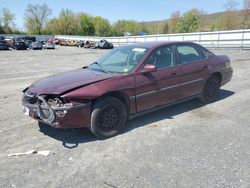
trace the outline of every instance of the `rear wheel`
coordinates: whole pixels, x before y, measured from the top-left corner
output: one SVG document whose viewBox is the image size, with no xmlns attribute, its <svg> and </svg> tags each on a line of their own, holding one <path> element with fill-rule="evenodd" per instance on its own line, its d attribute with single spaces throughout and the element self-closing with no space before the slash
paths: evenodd
<svg viewBox="0 0 250 188">
<path fill-rule="evenodd" d="M 100 138 L 106 138 L 111 137 L 117 134 L 125 127 L 127 120 L 127 109 L 124 103 L 119 100 L 119 99 L 112 97 L 107 97 L 100 100 L 98 101 L 94 104 L 93 109 L 91 115 L 91 125 L 90 129 L 93 134 Z"/>
<path fill-rule="evenodd" d="M 220 86 L 220 82 L 219 78 L 215 76 L 211 76 L 206 83 L 204 90 L 200 99 L 202 102 L 209 103 L 216 101 L 216 100 L 218 96 Z"/>
</svg>

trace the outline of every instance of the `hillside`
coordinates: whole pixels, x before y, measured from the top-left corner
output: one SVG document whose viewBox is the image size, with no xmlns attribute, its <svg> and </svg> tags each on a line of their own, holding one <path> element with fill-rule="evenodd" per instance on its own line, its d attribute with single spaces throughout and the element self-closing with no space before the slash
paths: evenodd
<svg viewBox="0 0 250 188">
<path fill-rule="evenodd" d="M 208 14 L 204 14 L 201 19 L 200 31 L 205 31 L 220 30 L 219 26 L 218 28 L 218 23 L 222 16 L 223 16 L 224 12 L 218 12 L 216 13 Z M 164 25 L 168 20 L 169 23 L 169 19 L 166 19 L 166 20 L 154 21 L 145 22 L 141 22 L 141 24 L 145 27 L 148 32 L 148 33 L 153 34 L 163 33 L 163 29 Z M 241 29 L 243 17 L 241 16 L 240 11 L 236 11 L 237 19 L 235 19 L 235 24 L 234 29 Z M 250 19 L 249 17 L 248 26 L 249 28 L 250 26 Z"/>
</svg>

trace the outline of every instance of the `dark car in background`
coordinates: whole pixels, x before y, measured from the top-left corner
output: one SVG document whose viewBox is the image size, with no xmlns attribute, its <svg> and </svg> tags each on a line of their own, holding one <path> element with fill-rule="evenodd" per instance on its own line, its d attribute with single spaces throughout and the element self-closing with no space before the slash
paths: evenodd
<svg viewBox="0 0 250 188">
<path fill-rule="evenodd" d="M 31 48 L 30 47 L 32 43 L 32 41 L 30 40 L 26 40 L 25 43 L 27 48 Z"/>
<path fill-rule="evenodd" d="M 95 48 L 104 49 L 113 49 L 114 48 L 113 44 L 109 42 L 106 40 L 103 39 L 101 40 L 95 44 Z"/>
<path fill-rule="evenodd" d="M 68 128 L 89 127 L 92 133 L 99 137 L 104 138 L 113 136 L 119 133 L 126 125 L 127 120 L 152 111 L 161 108 L 195 98 L 197 98 L 206 103 L 210 103 L 216 101 L 220 87 L 227 83 L 231 80 L 233 72 L 229 58 L 224 55 L 218 56 L 201 46 L 197 44 L 189 42 L 150 42 L 148 43 L 140 43 L 116 48 L 94 63 L 87 67 L 73 71 L 59 74 L 38 80 L 23 91 L 22 103 L 25 114 L 33 118 L 58 128 Z"/>
<path fill-rule="evenodd" d="M 25 42 L 21 41 L 16 41 L 18 42 L 14 42 L 12 46 L 13 49 L 20 50 L 26 50 L 27 48 L 27 46 Z"/>
<path fill-rule="evenodd" d="M 41 42 L 32 42 L 29 47 L 30 49 L 35 50 L 42 50 L 43 46 Z"/>
<path fill-rule="evenodd" d="M 9 50 L 9 45 L 6 41 L 2 40 L 4 41 L 0 41 L 0 50 Z"/>
</svg>

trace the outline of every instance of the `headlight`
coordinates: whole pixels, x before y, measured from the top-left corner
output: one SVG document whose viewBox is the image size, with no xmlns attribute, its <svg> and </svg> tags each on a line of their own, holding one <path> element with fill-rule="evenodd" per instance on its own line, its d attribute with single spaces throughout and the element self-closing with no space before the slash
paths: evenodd
<svg viewBox="0 0 250 188">
<path fill-rule="evenodd" d="M 50 106 L 55 107 L 62 107 L 64 104 L 61 99 L 57 98 L 53 98 L 53 100 L 51 97 L 50 100 L 49 98 L 47 102 Z"/>
<path fill-rule="evenodd" d="M 228 62 L 226 62 L 225 66 L 228 70 L 229 69 L 231 68 L 231 64 L 229 60 Z"/>
</svg>

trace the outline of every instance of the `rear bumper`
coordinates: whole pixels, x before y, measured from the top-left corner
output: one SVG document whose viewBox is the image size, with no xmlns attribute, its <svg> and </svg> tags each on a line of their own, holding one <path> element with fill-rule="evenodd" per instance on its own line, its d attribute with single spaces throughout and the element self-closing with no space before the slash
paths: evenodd
<svg viewBox="0 0 250 188">
<path fill-rule="evenodd" d="M 68 103 L 61 107 L 53 107 L 49 106 L 45 100 L 41 97 L 37 100 L 41 101 L 34 104 L 31 104 L 26 102 L 23 96 L 22 100 L 23 110 L 24 114 L 29 116 L 39 121 L 43 122 L 56 128 L 72 128 L 89 127 L 90 125 L 91 103 Z"/>
</svg>

